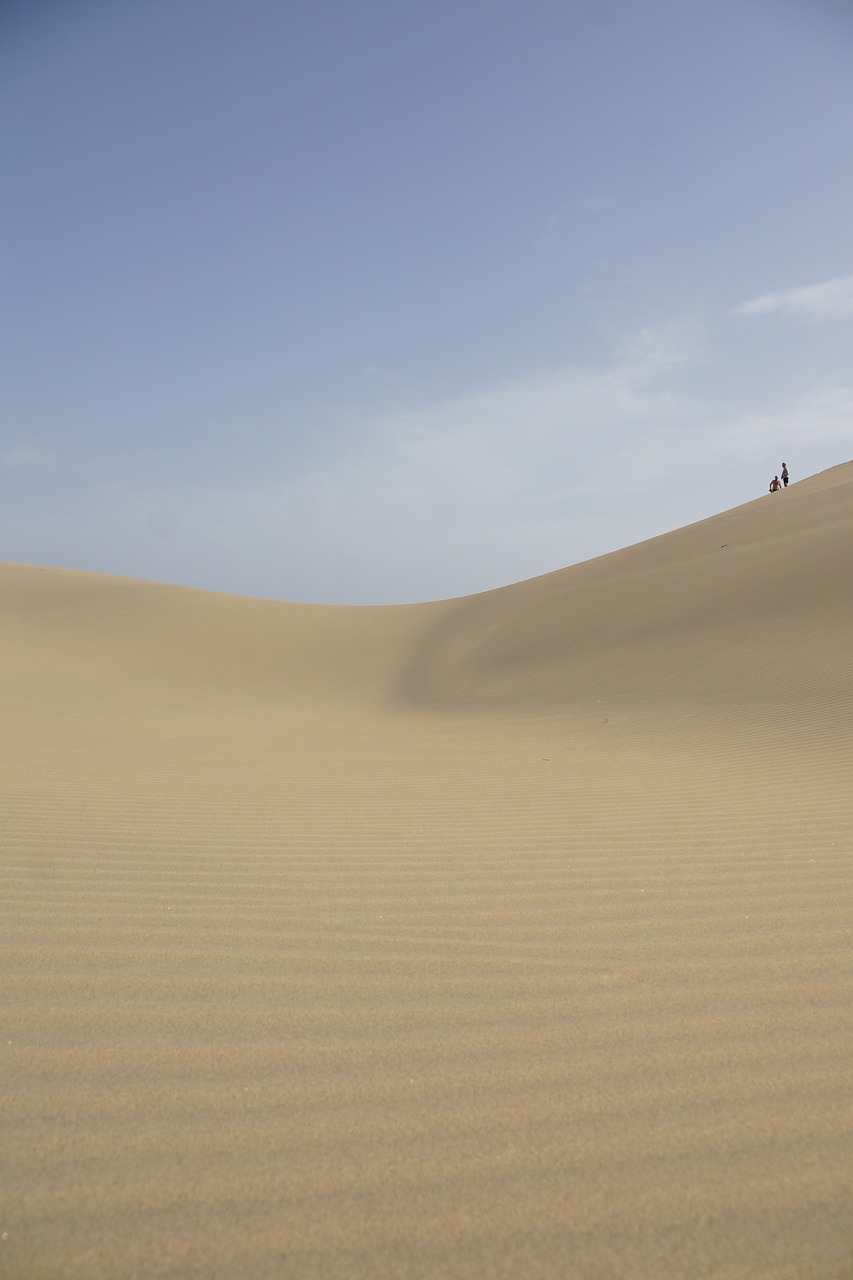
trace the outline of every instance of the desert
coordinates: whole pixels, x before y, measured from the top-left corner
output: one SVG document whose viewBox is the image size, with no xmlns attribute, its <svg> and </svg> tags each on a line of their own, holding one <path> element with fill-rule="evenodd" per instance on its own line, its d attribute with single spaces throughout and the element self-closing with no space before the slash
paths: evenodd
<svg viewBox="0 0 853 1280">
<path fill-rule="evenodd" d="M 0 565 L 3 1070 L 1 1275 L 9 1280 L 355 1280 L 528 1277 L 532 1280 L 840 1280 L 853 1274 L 853 788 L 853 463 L 843 464 L 722 514 L 606 556 L 480 595 L 425 604 L 363 607 L 287 604 L 30 564 Z"/>
</svg>

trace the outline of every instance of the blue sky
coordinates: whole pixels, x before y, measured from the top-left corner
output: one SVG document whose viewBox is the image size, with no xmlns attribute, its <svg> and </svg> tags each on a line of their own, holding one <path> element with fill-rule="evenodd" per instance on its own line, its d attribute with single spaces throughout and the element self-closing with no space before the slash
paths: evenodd
<svg viewBox="0 0 853 1280">
<path fill-rule="evenodd" d="M 360 0 L 100 0 L 7 2 L 0 11 L 0 164 L 4 176 L 0 238 L 0 559 L 109 572 L 251 595 L 316 602 L 393 603 L 467 594 L 550 571 L 699 519 L 760 495 L 785 459 L 795 479 L 853 457 L 853 6 L 845 0 L 691 0 Z"/>
</svg>

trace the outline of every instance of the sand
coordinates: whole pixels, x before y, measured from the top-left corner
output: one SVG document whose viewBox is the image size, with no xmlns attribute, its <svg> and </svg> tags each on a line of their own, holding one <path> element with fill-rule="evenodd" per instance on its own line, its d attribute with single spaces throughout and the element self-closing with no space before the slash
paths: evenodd
<svg viewBox="0 0 853 1280">
<path fill-rule="evenodd" d="M 701 523 L 576 567 L 467 599 L 392 608 L 337 608 L 259 601 L 59 569 L 0 565 L 2 956 L 0 1276 L 17 1280 L 498 1278 L 836 1280 L 853 1276 L 853 642 L 853 462 Z"/>
</svg>

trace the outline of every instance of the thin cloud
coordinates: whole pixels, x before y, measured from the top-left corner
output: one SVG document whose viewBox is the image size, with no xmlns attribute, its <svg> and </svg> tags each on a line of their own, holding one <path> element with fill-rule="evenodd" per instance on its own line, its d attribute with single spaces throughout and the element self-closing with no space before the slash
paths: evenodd
<svg viewBox="0 0 853 1280">
<path fill-rule="evenodd" d="M 594 213 L 609 211 L 616 208 L 618 203 L 616 199 L 611 197 L 596 195 L 589 195 L 580 199 L 577 203 L 576 207 L 581 210 Z"/>
<path fill-rule="evenodd" d="M 732 315 L 759 316 L 775 314 L 811 321 L 844 319 L 853 316 L 853 273 L 815 284 L 795 289 L 777 291 L 761 295 L 742 303 L 733 309 Z"/>
<path fill-rule="evenodd" d="M 618 207 L 618 201 L 612 197 L 590 194 L 574 201 L 548 215 L 538 233 L 538 238 L 542 243 L 549 244 L 570 232 L 572 225 L 576 223 L 579 215 L 598 214 L 609 213 Z"/>
<path fill-rule="evenodd" d="M 6 452 L 0 459 L 0 463 L 5 467 L 30 467 L 50 465 L 58 460 L 58 454 L 52 449 L 39 445 L 21 445 Z"/>
<path fill-rule="evenodd" d="M 354 423 L 327 462 L 277 483 L 213 489 L 203 486 L 169 492 L 159 489 L 123 495 L 103 524 L 124 524 L 129 539 L 146 539 L 152 566 L 144 576 L 168 577 L 159 566 L 183 557 L 182 577 L 201 586 L 215 583 L 194 568 L 213 561 L 229 587 L 283 598 L 372 603 L 463 594 L 543 572 L 631 541 L 631 516 L 624 506 L 625 495 L 645 489 L 679 428 L 695 411 L 686 399 L 653 382 L 653 370 L 669 371 L 688 348 L 670 327 L 656 335 L 648 329 L 604 368 L 571 367 L 523 378 L 417 410 L 398 410 Z M 166 509 L 181 516 L 165 546 L 162 515 Z M 642 460 L 634 451 L 641 441 L 653 442 Z"/>
<path fill-rule="evenodd" d="M 701 325 L 693 320 L 675 320 L 669 322 L 646 326 L 627 336 L 622 342 L 616 354 L 612 375 L 623 382 L 640 385 L 653 381 L 680 368 L 696 367 L 706 361 L 705 341 Z"/>
<path fill-rule="evenodd" d="M 37 519 L 32 492 L 25 524 L 12 508 L 0 512 L 0 532 L 9 558 L 52 564 L 62 557 L 79 567 L 275 598 L 335 603 L 386 603 L 469 594 L 555 569 L 649 537 L 759 495 L 784 456 L 796 479 L 835 462 L 851 437 L 853 389 L 843 384 L 778 399 L 754 413 L 724 409 L 707 395 L 707 368 L 713 353 L 705 349 L 700 328 L 682 323 L 641 330 L 623 343 L 607 363 L 542 372 L 418 409 L 399 408 L 353 421 L 315 465 L 235 483 L 148 483 L 117 454 L 79 469 L 73 493 L 39 490 Z"/>
<path fill-rule="evenodd" d="M 850 444 L 853 415 L 853 387 L 838 386 L 813 390 L 792 401 L 766 412 L 740 415 L 717 432 L 719 450 L 727 457 L 756 460 L 782 448 L 793 454 L 797 442 L 805 437 L 813 444 Z"/>
</svg>

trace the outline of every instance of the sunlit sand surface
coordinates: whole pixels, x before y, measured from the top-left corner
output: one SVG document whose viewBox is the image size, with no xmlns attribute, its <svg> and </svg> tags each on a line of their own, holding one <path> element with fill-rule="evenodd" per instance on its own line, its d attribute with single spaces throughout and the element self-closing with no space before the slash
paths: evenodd
<svg viewBox="0 0 853 1280">
<path fill-rule="evenodd" d="M 571 1278 L 582 1280 L 850 1280 L 853 1260 L 853 463 L 699 524 L 549 576 L 466 599 L 397 608 L 337 608 L 257 601 L 65 570 L 0 565 L 3 1076 L 0 1276 L 22 1280 L 371 1280 Z"/>
</svg>

